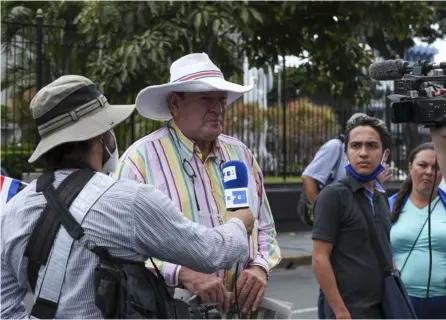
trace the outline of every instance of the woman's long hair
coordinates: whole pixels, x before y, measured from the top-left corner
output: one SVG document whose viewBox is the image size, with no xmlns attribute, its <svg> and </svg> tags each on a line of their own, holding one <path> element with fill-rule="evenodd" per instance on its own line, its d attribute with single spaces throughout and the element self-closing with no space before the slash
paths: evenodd
<svg viewBox="0 0 446 320">
<path fill-rule="evenodd" d="M 398 193 L 395 201 L 393 207 L 391 218 L 391 222 L 396 222 L 400 215 L 404 205 L 404 199 L 409 196 L 412 190 L 413 184 L 411 176 L 409 174 L 406 179 L 402 184 Z M 412 164 L 416 157 L 419 152 L 426 150 L 434 150 L 434 147 L 432 143 L 428 142 L 429 143 L 424 143 L 419 145 L 415 148 L 413 150 L 410 155 L 409 160 L 409 164 Z"/>
</svg>

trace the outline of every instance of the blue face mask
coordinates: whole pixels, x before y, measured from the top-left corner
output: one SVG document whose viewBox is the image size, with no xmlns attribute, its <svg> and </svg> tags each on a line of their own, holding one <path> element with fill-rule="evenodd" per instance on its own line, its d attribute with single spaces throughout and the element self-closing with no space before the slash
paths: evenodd
<svg viewBox="0 0 446 320">
<path fill-rule="evenodd" d="M 349 164 L 345 167 L 348 173 L 350 173 L 358 182 L 363 183 L 371 182 L 371 181 L 375 180 L 380 173 L 385 170 L 384 166 L 380 163 L 376 169 L 370 174 L 365 176 L 366 175 L 361 175 L 355 171 L 351 165 L 352 164 Z"/>
</svg>

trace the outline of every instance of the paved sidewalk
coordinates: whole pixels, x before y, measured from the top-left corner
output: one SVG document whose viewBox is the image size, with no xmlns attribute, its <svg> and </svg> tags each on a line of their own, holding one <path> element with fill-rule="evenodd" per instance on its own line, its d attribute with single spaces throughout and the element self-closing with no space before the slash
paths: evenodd
<svg viewBox="0 0 446 320">
<path fill-rule="evenodd" d="M 282 255 L 282 260 L 278 266 L 278 268 L 292 268 L 305 265 L 310 265 L 311 263 L 312 246 L 311 231 L 298 231 L 296 232 L 282 232 L 277 234 L 277 240 L 281 249 Z"/>
</svg>

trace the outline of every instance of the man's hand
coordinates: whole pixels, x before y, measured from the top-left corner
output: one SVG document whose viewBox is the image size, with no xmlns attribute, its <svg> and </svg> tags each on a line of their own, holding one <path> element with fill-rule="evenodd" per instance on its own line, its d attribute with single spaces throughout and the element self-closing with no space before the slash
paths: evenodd
<svg viewBox="0 0 446 320">
<path fill-rule="evenodd" d="M 383 185 L 389 180 L 391 176 L 389 164 L 386 163 L 388 158 L 390 154 L 390 149 L 385 149 L 383 157 L 382 162 L 384 166 L 384 171 L 379 174 L 377 178 L 379 182 Z"/>
<path fill-rule="evenodd" d="M 249 234 L 251 233 L 254 227 L 254 224 L 255 220 L 252 212 L 249 208 L 245 208 L 243 209 L 239 209 L 235 211 L 228 211 L 226 212 L 226 216 L 227 220 L 231 219 L 232 218 L 237 218 L 241 220 L 244 224 L 246 229 Z"/>
<path fill-rule="evenodd" d="M 335 312 L 336 319 L 352 319 L 350 314 L 348 310 L 346 309 L 340 312 L 336 313 Z"/>
<path fill-rule="evenodd" d="M 430 128 L 430 132 L 435 151 L 438 164 L 443 177 L 446 177 L 446 126 L 443 126 L 439 128 L 435 127 Z"/>
<path fill-rule="evenodd" d="M 224 285 L 223 279 L 217 277 L 212 275 L 196 272 L 192 270 L 185 267 L 181 267 L 179 274 L 179 280 L 187 290 L 191 292 L 192 294 L 200 297 L 202 303 L 218 303 L 217 308 L 224 311 L 224 312 L 228 312 L 229 308 L 229 300 L 226 293 L 226 289 Z"/>
<path fill-rule="evenodd" d="M 430 127 L 430 132 L 433 144 L 434 143 L 444 143 L 445 140 L 446 142 L 446 126 L 441 126 L 443 127 Z"/>
<path fill-rule="evenodd" d="M 250 311 L 254 312 L 258 309 L 263 299 L 265 292 L 267 284 L 267 276 L 264 270 L 258 266 L 254 265 L 246 269 L 241 272 L 239 277 L 237 281 L 237 289 L 239 306 L 242 312 L 246 313 Z M 235 303 L 235 290 L 234 290 L 231 297 L 231 303 Z"/>
<path fill-rule="evenodd" d="M 382 185 L 383 185 L 390 179 L 391 175 L 390 170 L 390 165 L 388 164 L 384 164 L 385 170 L 380 173 L 377 178 Z"/>
</svg>

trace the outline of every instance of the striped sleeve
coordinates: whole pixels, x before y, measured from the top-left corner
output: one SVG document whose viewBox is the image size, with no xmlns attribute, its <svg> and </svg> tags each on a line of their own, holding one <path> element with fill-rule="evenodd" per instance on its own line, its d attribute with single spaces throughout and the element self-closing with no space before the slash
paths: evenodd
<svg viewBox="0 0 446 320">
<path fill-rule="evenodd" d="M 261 202 L 259 207 L 258 220 L 258 252 L 251 265 L 257 265 L 262 267 L 269 273 L 271 269 L 275 267 L 281 261 L 281 252 L 276 237 L 277 233 L 276 233 L 274 221 L 270 206 L 265 192 L 262 172 L 256 160 L 253 157 L 253 168 L 256 181 L 259 198 Z"/>
<path fill-rule="evenodd" d="M 340 144 L 341 143 L 339 139 L 332 139 L 327 142 L 319 149 L 314 158 L 311 162 L 305 169 L 302 175 L 310 177 L 316 180 L 321 184 L 325 185 L 330 176 L 332 170 L 335 165 L 341 151 Z"/>
<path fill-rule="evenodd" d="M 153 154 L 154 150 L 150 150 L 152 144 L 148 143 L 146 144 L 142 144 L 133 149 L 129 149 L 121 158 L 117 169 L 114 176 L 117 179 L 126 179 L 135 180 L 141 183 L 149 184 L 156 187 L 155 178 L 156 174 L 153 174 L 153 165 L 151 167 L 150 158 L 145 155 Z M 153 260 L 156 266 L 163 276 L 169 286 L 178 286 L 178 277 L 181 266 L 176 264 L 162 261 L 154 258 Z M 150 259 L 146 261 L 146 267 L 150 270 L 155 273 L 155 270 Z"/>
<path fill-rule="evenodd" d="M 118 167 L 112 176 L 117 179 L 121 180 L 124 179 L 128 179 L 137 181 L 141 183 L 146 183 L 147 176 L 144 164 L 144 158 L 137 149 L 135 149 L 128 152 L 121 157 L 118 163 Z"/>
</svg>

